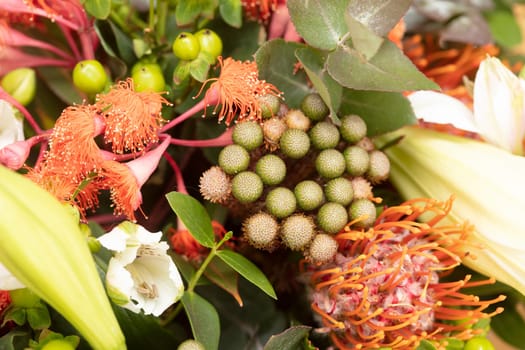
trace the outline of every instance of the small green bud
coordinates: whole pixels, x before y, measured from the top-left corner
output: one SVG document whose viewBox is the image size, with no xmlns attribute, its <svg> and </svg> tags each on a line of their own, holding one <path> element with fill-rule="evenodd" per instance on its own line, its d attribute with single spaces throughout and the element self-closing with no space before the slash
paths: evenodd
<svg viewBox="0 0 525 350">
<path fill-rule="evenodd" d="M 239 202 L 244 203 L 250 203 L 255 201 L 261 197 L 263 190 L 263 183 L 259 176 L 255 173 L 250 171 L 244 171 L 234 176 L 232 180 L 232 194 Z"/>
<path fill-rule="evenodd" d="M 266 197 L 265 203 L 267 208 L 268 212 L 278 218 L 282 218 L 286 217 L 290 215 L 296 210 L 297 202 L 293 192 L 289 189 L 284 187 L 278 187 L 271 190 Z"/>
<path fill-rule="evenodd" d="M 320 152 L 315 161 L 315 166 L 318 174 L 325 178 L 330 179 L 335 178 L 340 176 L 344 173 L 346 166 L 345 158 L 342 153 L 334 149 L 327 149 Z"/>
<path fill-rule="evenodd" d="M 279 232 L 279 225 L 276 219 L 270 214 L 263 212 L 259 212 L 245 219 L 242 225 L 243 237 L 253 246 L 258 249 L 272 251 L 276 248 L 278 244 L 277 240 Z"/>
<path fill-rule="evenodd" d="M 319 94 L 315 93 L 310 94 L 305 96 L 301 103 L 301 109 L 307 117 L 314 121 L 318 121 L 322 120 L 327 117 L 330 111 L 328 107 L 323 100 Z"/>
<path fill-rule="evenodd" d="M 241 146 L 234 144 L 225 147 L 220 151 L 218 159 L 218 163 L 225 173 L 232 175 L 236 174 L 247 169 L 249 165 L 250 160 L 250 156 L 247 150 Z"/>
<path fill-rule="evenodd" d="M 353 144 L 356 143 L 366 136 L 367 131 L 367 127 L 365 122 L 359 116 L 355 115 L 347 115 L 343 117 L 342 116 L 341 121 L 340 132 L 343 139 L 348 142 Z"/>
<path fill-rule="evenodd" d="M 361 198 L 353 201 L 348 209 L 348 213 L 351 221 L 361 218 L 362 219 L 354 224 L 357 227 L 363 228 L 367 228 L 373 225 L 375 221 L 377 215 L 375 206 L 373 202 L 365 198 Z"/>
<path fill-rule="evenodd" d="M 282 135 L 280 139 L 280 148 L 283 153 L 287 156 L 293 159 L 298 159 L 304 157 L 310 149 L 310 139 L 307 133 L 298 129 L 287 129 Z"/>
<path fill-rule="evenodd" d="M 36 74 L 34 70 L 30 68 L 18 68 L 9 72 L 2 78 L 1 83 L 2 88 L 22 105 L 27 106 L 34 98 L 36 90 Z"/>
<path fill-rule="evenodd" d="M 286 166 L 284 161 L 279 157 L 273 154 L 267 154 L 258 160 L 256 164 L 255 171 L 261 178 L 264 184 L 269 185 L 276 185 L 282 182 L 286 175 Z"/>
<path fill-rule="evenodd" d="M 234 126 L 232 134 L 232 138 L 234 143 L 241 146 L 247 150 L 250 151 L 262 145 L 263 141 L 263 134 L 262 127 L 257 122 L 251 121 L 244 121 L 238 123 Z"/>
<path fill-rule="evenodd" d="M 385 153 L 379 150 L 375 150 L 369 153 L 370 160 L 369 167 L 366 176 L 370 181 L 371 183 L 375 184 L 383 181 L 387 179 L 389 175 L 390 171 L 390 162 L 388 158 Z"/>
<path fill-rule="evenodd" d="M 322 188 L 317 182 L 310 180 L 304 180 L 296 185 L 294 189 L 294 193 L 297 200 L 297 204 L 301 209 L 306 211 L 313 210 L 319 207 L 324 201 L 324 196 Z"/>
<path fill-rule="evenodd" d="M 311 125 L 311 120 L 307 117 L 304 114 L 301 110 L 295 109 L 293 109 L 288 111 L 284 118 L 286 125 L 291 129 L 298 129 L 306 132 L 310 127 Z"/>
<path fill-rule="evenodd" d="M 281 106 L 281 102 L 279 97 L 271 94 L 267 94 L 258 97 L 259 104 L 261 109 L 263 119 L 268 119 L 278 114 Z"/>
<path fill-rule="evenodd" d="M 309 248 L 308 257 L 311 260 L 315 263 L 322 264 L 329 262 L 334 258 L 337 252 L 338 246 L 337 242 L 331 235 L 325 234 L 317 234 L 314 238 Z"/>
<path fill-rule="evenodd" d="M 319 210 L 317 214 L 317 222 L 320 228 L 327 233 L 334 234 L 339 232 L 344 228 L 348 221 L 348 216 L 347 211 L 344 206 L 340 204 L 332 202 L 328 202 L 323 205 Z"/>
<path fill-rule="evenodd" d="M 335 125 L 330 122 L 319 122 L 313 126 L 309 133 L 312 145 L 317 149 L 322 150 L 324 149 L 335 148 L 339 142 L 340 136 L 339 129 Z"/>
<path fill-rule="evenodd" d="M 343 152 L 346 164 L 346 171 L 352 176 L 360 176 L 364 174 L 369 168 L 370 158 L 368 152 L 362 148 L 358 146 L 348 146 Z"/>
<path fill-rule="evenodd" d="M 300 214 L 294 214 L 294 215 L 287 217 L 283 222 L 281 226 L 281 237 L 284 244 L 292 250 L 303 250 L 311 241 L 315 234 L 315 225 L 313 220 L 311 217 Z"/>
<path fill-rule="evenodd" d="M 330 202 L 334 202 L 346 206 L 352 201 L 353 197 L 353 190 L 351 181 L 343 177 L 339 177 L 329 181 L 325 186 L 325 190 L 326 199 Z"/>
</svg>

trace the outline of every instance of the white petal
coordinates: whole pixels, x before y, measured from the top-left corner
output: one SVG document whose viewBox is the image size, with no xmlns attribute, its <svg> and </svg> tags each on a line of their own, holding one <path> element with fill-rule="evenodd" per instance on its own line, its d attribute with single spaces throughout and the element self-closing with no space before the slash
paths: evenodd
<svg viewBox="0 0 525 350">
<path fill-rule="evenodd" d="M 120 252 L 124 251 L 126 248 L 126 244 L 129 237 L 129 234 L 122 230 L 117 226 L 111 231 L 99 237 L 98 240 L 101 244 L 101 245 L 110 250 Z"/>
<path fill-rule="evenodd" d="M 20 119 L 16 117 L 15 112 L 12 106 L 7 102 L 3 100 L 0 100 L 0 149 L 6 146 L 15 142 L 24 140 L 23 123 Z"/>
<path fill-rule="evenodd" d="M 17 278 L 13 276 L 9 270 L 2 264 L 0 262 L 0 290 L 11 290 L 25 288 L 25 287 Z"/>
<path fill-rule="evenodd" d="M 129 309 L 130 310 L 137 313 L 140 311 L 140 306 L 134 304 L 131 300 L 134 290 L 134 281 L 131 274 L 122 264 L 118 259 L 112 258 L 109 263 L 106 275 L 106 286 L 108 295 L 116 304 Z"/>
<path fill-rule="evenodd" d="M 473 113 L 464 103 L 457 99 L 442 93 L 431 91 L 417 91 L 408 96 L 416 117 L 424 120 L 428 122 L 443 124 L 451 124 L 457 128 L 477 133 L 478 129 L 473 122 Z"/>
</svg>

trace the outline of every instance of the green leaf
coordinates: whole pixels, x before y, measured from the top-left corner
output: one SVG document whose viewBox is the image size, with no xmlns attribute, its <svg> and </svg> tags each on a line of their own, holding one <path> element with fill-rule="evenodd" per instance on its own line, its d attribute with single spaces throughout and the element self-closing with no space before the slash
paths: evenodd
<svg viewBox="0 0 525 350">
<path fill-rule="evenodd" d="M 39 67 L 38 72 L 41 76 L 43 81 L 47 84 L 50 90 L 63 101 L 68 105 L 77 104 L 82 102 L 83 98 L 78 92 L 76 88 L 73 86 L 71 72 L 70 70 L 62 69 L 58 69 L 55 67 Z"/>
<path fill-rule="evenodd" d="M 422 340 L 418 347 L 417 346 L 416 350 L 436 350 L 435 346 L 433 344 L 426 340 Z"/>
<path fill-rule="evenodd" d="M 487 12 L 486 17 L 491 33 L 496 43 L 506 47 L 511 47 L 520 43 L 522 38 L 520 29 L 515 17 L 511 11 L 501 9 Z"/>
<path fill-rule="evenodd" d="M 204 272 L 204 275 L 212 282 L 233 296 L 233 297 L 242 308 L 243 302 L 238 290 L 238 273 L 233 270 L 230 266 L 226 264 L 221 260 L 216 257 L 214 257 Z"/>
<path fill-rule="evenodd" d="M 307 337 L 312 327 L 306 326 L 295 326 L 289 328 L 283 332 L 277 335 L 273 335 L 265 345 L 263 350 L 293 350 L 300 349 L 302 344 Z"/>
<path fill-rule="evenodd" d="M 133 42 L 131 41 L 129 36 L 125 35 L 113 22 L 109 21 L 110 26 L 113 33 L 118 50 L 119 54 L 118 57 L 124 61 L 129 65 L 133 63 L 137 60 L 137 56 L 135 54 Z"/>
<path fill-rule="evenodd" d="M 351 0 L 347 10 L 347 14 L 371 30 L 372 32 L 381 37 L 386 36 L 394 26 L 395 26 L 408 10 L 413 1 L 411 0 Z"/>
<path fill-rule="evenodd" d="M 277 299 L 275 292 L 271 284 L 263 273 L 252 262 L 241 255 L 232 251 L 226 250 L 220 250 L 215 254 L 221 259 L 246 279 L 251 282 L 258 287 L 268 295 L 273 298 Z"/>
<path fill-rule="evenodd" d="M 27 320 L 27 315 L 26 308 L 18 307 L 12 307 L 8 308 L 3 316 L 3 318 L 2 327 L 6 322 L 11 321 L 15 322 L 16 324 L 21 326 L 25 324 Z"/>
<path fill-rule="evenodd" d="M 358 51 L 363 54 L 366 59 L 370 59 L 376 54 L 384 40 L 385 39 L 377 35 L 370 29 L 360 22 L 350 14 L 347 11 L 345 14 L 345 20 L 348 26 L 351 39 L 351 43 L 354 48 Z"/>
<path fill-rule="evenodd" d="M 445 350 L 463 350 L 464 346 L 464 342 L 461 340 L 453 338 L 446 338 L 446 340 L 445 340 L 447 344 Z"/>
<path fill-rule="evenodd" d="M 267 42 L 260 47 L 255 56 L 259 71 L 259 78 L 267 81 L 273 84 L 281 90 L 285 96 L 287 105 L 291 108 L 298 108 L 303 98 L 311 92 L 307 84 L 308 81 L 305 72 L 301 70 L 295 72 L 295 67 L 297 60 L 295 53 L 297 49 L 306 47 L 305 45 L 291 42 L 286 42 L 281 39 L 276 39 Z"/>
<path fill-rule="evenodd" d="M 374 136 L 395 130 L 405 125 L 415 124 L 417 119 L 407 98 L 400 93 L 371 91 L 364 91 L 345 89 L 343 95 L 340 111 L 340 115 L 356 114 L 362 117 L 366 123 L 368 128 L 368 136 Z"/>
<path fill-rule="evenodd" d="M 329 5 L 323 0 L 288 0 L 287 4 L 292 21 L 297 31 L 304 40 L 310 45 L 320 49 L 331 50 L 335 49 L 343 37 L 348 31 L 344 18 L 344 14 L 349 0 L 331 0 Z"/>
<path fill-rule="evenodd" d="M 334 122 L 338 123 L 337 113 L 341 102 L 342 88 L 328 73 L 325 66 L 327 53 L 325 52 L 309 48 L 304 48 L 296 50 L 296 56 L 303 66 L 309 78 L 317 91 L 330 109 L 331 113 L 331 117 Z"/>
<path fill-rule="evenodd" d="M 347 47 L 340 47 L 328 55 L 327 63 L 328 71 L 333 78 L 345 87 L 362 90 L 392 91 L 399 92 L 410 90 L 439 89 L 439 86 L 427 78 L 424 74 L 419 71 L 397 46 L 388 40 L 385 40 L 376 55 L 367 61 L 357 50 Z"/>
<path fill-rule="evenodd" d="M 192 77 L 196 80 L 200 82 L 204 82 L 206 80 L 210 66 L 210 57 L 205 53 L 201 51 L 196 59 L 192 60 L 189 65 L 189 70 Z"/>
<path fill-rule="evenodd" d="M 166 195 L 168 202 L 173 210 L 195 239 L 202 245 L 209 248 L 214 247 L 214 232 L 211 224 L 211 220 L 208 214 L 202 204 L 194 198 L 189 195 L 173 191 Z"/>
<path fill-rule="evenodd" d="M 84 0 L 82 2 L 86 11 L 95 18 L 100 19 L 105 19 L 109 16 L 111 9 L 111 0 Z"/>
<path fill-rule="evenodd" d="M 240 28 L 242 24 L 242 6 L 240 0 L 219 0 L 219 11 L 221 16 L 225 22 L 231 26 L 236 28 Z"/>
<path fill-rule="evenodd" d="M 505 308 L 504 312 L 496 316 L 492 319 L 491 326 L 492 330 L 501 338 L 508 343 L 518 348 L 522 348 L 525 343 L 523 332 L 525 329 L 525 321 L 516 308 L 516 304 L 511 300 L 506 300 L 501 306 Z"/>
<path fill-rule="evenodd" d="M 27 315 L 27 320 L 32 329 L 43 329 L 47 328 L 51 325 L 51 321 L 49 311 L 45 305 L 41 304 L 41 306 L 32 308 L 28 308 L 26 311 Z"/>
<path fill-rule="evenodd" d="M 5 350 L 11 350 L 22 349 L 26 348 L 28 344 L 31 339 L 31 335 L 29 331 L 13 330 L 8 333 L 0 337 L 0 349 Z"/>
<path fill-rule="evenodd" d="M 194 292 L 192 291 L 186 291 L 181 300 L 190 322 L 193 334 L 195 339 L 203 344 L 206 350 L 213 350 L 218 349 L 220 334 L 220 323 L 218 314 L 214 306 Z"/>
<path fill-rule="evenodd" d="M 203 16 L 211 19 L 213 17 L 213 13 L 215 9 L 215 4 L 213 0 L 193 0 L 191 1 L 178 1 L 175 13 L 176 21 L 179 26 L 185 26 L 191 24 L 200 16 Z"/>
</svg>

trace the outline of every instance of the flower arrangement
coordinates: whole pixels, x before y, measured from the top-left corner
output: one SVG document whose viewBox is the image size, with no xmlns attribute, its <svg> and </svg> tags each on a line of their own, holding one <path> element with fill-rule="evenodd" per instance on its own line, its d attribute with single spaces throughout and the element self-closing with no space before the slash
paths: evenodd
<svg viewBox="0 0 525 350">
<path fill-rule="evenodd" d="M 0 331 L 1 349 L 156 349 L 201 350 L 234 349 L 297 350 L 329 349 L 484 350 L 523 347 L 525 291 L 521 211 L 523 202 L 525 101 L 519 20 L 523 8 L 515 2 L 310 0 L 222 0 L 216 1 L 134 0 L 6 0 L 0 2 Z"/>
</svg>

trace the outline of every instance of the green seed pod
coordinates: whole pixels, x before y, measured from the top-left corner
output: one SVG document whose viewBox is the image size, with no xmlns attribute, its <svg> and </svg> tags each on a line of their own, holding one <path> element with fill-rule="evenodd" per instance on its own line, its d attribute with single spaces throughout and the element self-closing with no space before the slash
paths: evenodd
<svg viewBox="0 0 525 350">
<path fill-rule="evenodd" d="M 263 190 L 263 183 L 259 176 L 255 173 L 250 171 L 244 171 L 234 176 L 232 180 L 232 194 L 239 202 L 244 203 L 250 203 L 255 201 L 261 197 Z"/>
<path fill-rule="evenodd" d="M 181 343 L 177 348 L 177 350 L 205 350 L 205 349 L 204 345 L 196 340 L 190 339 L 188 339 Z"/>
<path fill-rule="evenodd" d="M 258 97 L 258 101 L 261 109 L 263 119 L 268 119 L 278 114 L 281 106 L 281 102 L 279 97 L 271 94 L 267 94 Z"/>
<path fill-rule="evenodd" d="M 250 151 L 262 145 L 263 141 L 263 134 L 262 127 L 257 122 L 251 121 L 245 121 L 237 123 L 234 127 L 232 134 L 232 138 L 234 143 L 243 147 L 247 150 Z"/>
<path fill-rule="evenodd" d="M 337 242 L 331 235 L 325 234 L 317 234 L 314 238 L 309 248 L 308 255 L 309 260 L 313 262 L 318 264 L 322 264 L 327 263 L 334 259 L 337 252 L 338 246 Z"/>
<path fill-rule="evenodd" d="M 245 220 L 242 225 L 243 237 L 253 246 L 258 249 L 262 249 L 268 251 L 272 251 L 279 245 L 277 240 L 279 232 L 279 225 L 276 219 L 270 214 L 264 212 L 260 212 L 251 216 Z"/>
<path fill-rule="evenodd" d="M 348 221 L 348 215 L 347 211 L 344 206 L 340 204 L 332 202 L 328 202 L 323 205 L 319 210 L 317 214 L 317 221 L 318 225 L 321 229 L 327 233 L 334 234 L 339 232 L 344 228 Z"/>
<path fill-rule="evenodd" d="M 335 148 L 339 142 L 340 136 L 339 129 L 335 125 L 330 122 L 319 122 L 313 126 L 309 133 L 312 145 L 317 149 L 322 150 L 324 149 Z"/>
<path fill-rule="evenodd" d="M 366 136 L 367 131 L 367 127 L 364 121 L 359 116 L 355 115 L 348 115 L 341 118 L 341 122 L 340 131 L 342 138 L 346 141 L 353 144 L 357 142 Z"/>
<path fill-rule="evenodd" d="M 268 212 L 278 218 L 282 218 L 286 217 L 290 215 L 295 211 L 297 206 L 297 202 L 293 192 L 289 189 L 284 187 L 278 187 L 271 190 L 266 197 L 265 202 Z"/>
<path fill-rule="evenodd" d="M 295 185 L 294 192 L 299 208 L 306 211 L 313 210 L 319 207 L 324 201 L 324 196 L 322 188 L 317 182 L 310 180 L 305 180 Z"/>
<path fill-rule="evenodd" d="M 247 150 L 241 146 L 233 144 L 225 147 L 220 151 L 218 159 L 218 163 L 225 173 L 232 175 L 236 174 L 247 169 L 249 165 L 250 160 L 250 156 Z"/>
<path fill-rule="evenodd" d="M 317 170 L 318 174 L 325 178 L 330 179 L 335 178 L 340 176 L 344 173 L 346 166 L 345 158 L 342 153 L 334 149 L 327 149 L 320 152 L 315 161 L 315 166 Z"/>
<path fill-rule="evenodd" d="M 285 219 L 282 223 L 281 228 L 281 238 L 284 244 L 292 250 L 303 250 L 312 240 L 315 234 L 315 225 L 313 220 L 311 217 L 300 214 L 294 214 Z"/>
<path fill-rule="evenodd" d="M 348 146 L 343 152 L 346 164 L 346 171 L 352 176 L 360 176 L 364 174 L 368 170 L 370 161 L 369 155 L 367 151 L 362 148 L 358 146 Z"/>
<path fill-rule="evenodd" d="M 275 117 L 269 119 L 264 121 L 263 126 L 263 131 L 265 143 L 266 147 L 272 151 L 278 148 L 280 138 L 281 138 L 282 134 L 286 131 L 287 127 L 285 123 L 282 119 Z"/>
<path fill-rule="evenodd" d="M 307 133 L 298 129 L 287 129 L 282 135 L 279 142 L 281 151 L 287 156 L 293 159 L 298 159 L 304 157 L 310 149 L 310 139 Z"/>
<path fill-rule="evenodd" d="M 353 201 L 348 209 L 348 213 L 351 221 L 361 218 L 362 219 L 353 225 L 360 228 L 367 228 L 373 225 L 377 216 L 376 212 L 376 208 L 373 202 L 365 198 L 361 198 Z"/>
<path fill-rule="evenodd" d="M 286 125 L 291 129 L 297 129 L 307 132 L 311 125 L 311 120 L 307 117 L 304 114 L 301 110 L 296 109 L 292 109 L 287 112 L 284 118 Z"/>
<path fill-rule="evenodd" d="M 387 179 L 389 175 L 390 171 L 390 162 L 388 158 L 385 153 L 379 150 L 375 150 L 369 153 L 370 161 L 370 165 L 368 170 L 366 176 L 370 181 L 371 183 L 375 184 L 383 181 Z"/>
<path fill-rule="evenodd" d="M 324 190 L 326 198 L 329 202 L 334 202 L 346 206 L 350 204 L 353 198 L 353 190 L 351 181 L 343 177 L 339 177 L 329 181 L 326 185 Z"/>
<path fill-rule="evenodd" d="M 214 203 L 224 203 L 229 197 L 231 193 L 231 181 L 227 174 L 218 166 L 213 166 L 202 174 L 199 181 L 199 188 L 203 198 Z"/>
<path fill-rule="evenodd" d="M 314 121 L 318 121 L 322 120 L 327 117 L 330 111 L 328 107 L 323 100 L 319 94 L 315 93 L 310 94 L 305 96 L 301 103 L 301 109 L 307 117 Z"/>
<path fill-rule="evenodd" d="M 282 182 L 286 175 L 286 166 L 284 161 L 279 157 L 273 154 L 266 154 L 258 160 L 256 164 L 255 171 L 261 178 L 264 184 L 269 185 L 276 185 Z"/>
</svg>

